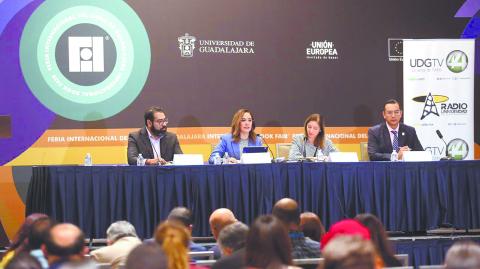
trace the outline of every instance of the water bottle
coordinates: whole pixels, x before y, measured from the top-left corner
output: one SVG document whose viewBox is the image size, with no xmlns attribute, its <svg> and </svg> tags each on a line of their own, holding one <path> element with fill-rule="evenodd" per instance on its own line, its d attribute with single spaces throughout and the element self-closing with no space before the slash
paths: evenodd
<svg viewBox="0 0 480 269">
<path fill-rule="evenodd" d="M 218 165 L 222 164 L 222 160 L 219 153 L 217 153 L 219 152 L 215 153 L 213 161 L 214 161 L 214 165 Z"/>
<path fill-rule="evenodd" d="M 398 161 L 398 154 L 394 149 L 391 154 L 390 161 L 394 162 Z"/>
<path fill-rule="evenodd" d="M 228 164 L 229 162 L 229 156 L 228 152 L 225 152 L 223 160 L 223 164 Z"/>
<path fill-rule="evenodd" d="M 145 160 L 143 156 L 141 155 L 143 154 L 139 154 L 137 158 L 137 166 L 144 166 L 145 164 Z"/>
<path fill-rule="evenodd" d="M 87 153 L 84 159 L 84 166 L 92 166 L 92 161 L 91 154 L 89 153 Z"/>
</svg>

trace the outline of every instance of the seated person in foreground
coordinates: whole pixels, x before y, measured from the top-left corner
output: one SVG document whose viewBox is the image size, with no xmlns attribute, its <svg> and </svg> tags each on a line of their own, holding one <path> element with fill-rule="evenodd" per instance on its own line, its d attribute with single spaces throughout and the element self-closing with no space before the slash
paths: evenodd
<svg viewBox="0 0 480 269">
<path fill-rule="evenodd" d="M 293 139 L 289 154 L 289 160 L 298 160 L 303 158 L 324 156 L 328 156 L 330 152 L 336 152 L 337 150 L 331 141 L 326 137 L 325 133 L 325 129 L 324 118 L 319 114 L 313 114 L 308 116 L 304 124 L 304 134 L 294 136 Z"/>
<path fill-rule="evenodd" d="M 248 109 L 240 109 L 234 114 L 231 125 L 231 133 L 222 135 L 219 143 L 212 152 L 209 159 L 209 163 L 213 165 L 215 156 L 218 153 L 222 158 L 227 152 L 229 157 L 229 163 L 238 163 L 240 159 L 244 147 L 251 146 L 262 146 L 261 138 L 254 132 L 255 124 L 253 115 Z"/>
<path fill-rule="evenodd" d="M 90 253 L 94 260 L 100 263 L 110 263 L 112 266 L 112 268 L 118 268 L 119 265 L 125 263 L 126 260 L 131 250 L 141 244 L 140 240 L 137 236 L 136 231 L 133 225 L 126 221 L 118 221 L 111 224 L 107 230 L 107 246 L 95 250 Z"/>
<path fill-rule="evenodd" d="M 167 218 L 168 221 L 175 221 L 184 226 L 187 230 L 190 236 L 191 236 L 193 228 L 193 218 L 191 210 L 185 207 L 175 207 L 175 208 L 171 210 Z M 190 240 L 189 245 L 189 251 L 197 252 L 200 251 L 208 251 L 205 247 Z"/>
<path fill-rule="evenodd" d="M 189 242 L 191 242 L 191 238 L 186 228 L 181 224 L 177 222 L 172 222 L 168 221 L 160 224 L 156 229 L 154 238 L 156 242 L 160 245 L 167 259 L 168 269 L 184 269 L 203 268 L 190 263 L 188 250 Z"/>
<path fill-rule="evenodd" d="M 309 238 L 315 241 L 320 242 L 322 237 L 325 233 L 325 229 L 320 219 L 315 213 L 311 212 L 305 212 L 300 215 L 300 231 L 304 233 L 304 236 Z"/>
<path fill-rule="evenodd" d="M 296 269 L 300 269 L 299 267 L 293 266 L 292 255 L 291 256 L 292 249 L 287 230 L 279 219 L 271 215 L 263 215 L 254 220 L 247 235 L 245 250 L 245 258 L 246 268 L 268 268 Z"/>
<path fill-rule="evenodd" d="M 331 240 L 323 250 L 324 264 L 318 268 L 327 269 L 372 269 L 383 268 L 376 264 L 376 255 L 375 250 L 371 242 L 362 238 L 363 237 L 348 235 L 339 235 Z"/>
<path fill-rule="evenodd" d="M 125 266 L 126 269 L 136 269 L 140 268 L 145 269 L 168 269 L 167 257 L 164 252 L 158 244 L 151 242 L 142 244 L 133 249 L 128 256 Z"/>
<path fill-rule="evenodd" d="M 288 233 L 291 242 L 292 250 L 291 256 L 295 259 L 314 258 L 320 257 L 320 246 L 319 242 L 313 240 L 307 237 L 306 238 L 301 230 L 300 232 L 300 211 L 298 205 L 296 201 L 290 198 L 283 198 L 276 202 L 272 210 L 272 215 L 274 216 L 283 223 Z"/>
<path fill-rule="evenodd" d="M 245 267 L 245 244 L 249 229 L 248 226 L 239 221 L 238 221 L 223 228 L 220 233 L 218 238 L 218 242 L 222 251 L 222 256 L 212 267 L 212 269 L 241 269 Z"/>
<path fill-rule="evenodd" d="M 368 131 L 368 154 L 371 161 L 389 161 L 392 151 L 395 150 L 398 154 L 398 159 L 403 160 L 403 152 L 412 150 L 415 151 L 422 151 L 424 150 L 417 136 L 415 129 L 413 127 L 400 123 L 402 116 L 402 112 L 400 109 L 400 105 L 398 101 L 391 99 L 384 104 L 383 114 L 384 122 L 372 127 Z"/>
<path fill-rule="evenodd" d="M 378 257 L 383 263 L 385 267 L 401 267 L 402 265 L 400 261 L 395 257 L 393 249 L 384 227 L 380 220 L 374 215 L 365 213 L 366 214 L 360 214 L 355 217 L 355 219 L 365 226 L 369 230 L 371 238 L 371 241 L 378 255 Z"/>
<path fill-rule="evenodd" d="M 480 268 L 480 245 L 472 241 L 461 241 L 454 243 L 447 252 L 445 258 L 445 263 L 444 265 L 446 269 L 455 269 L 459 268 L 464 269 L 476 269 Z"/>
<path fill-rule="evenodd" d="M 219 235 L 222 229 L 227 226 L 236 222 L 238 222 L 234 214 L 230 209 L 226 208 L 218 208 L 212 212 L 209 218 L 209 223 L 211 231 L 217 243 L 209 250 L 214 252 L 214 259 L 219 259 L 221 256 L 221 252 L 218 240 L 219 239 Z"/>
</svg>

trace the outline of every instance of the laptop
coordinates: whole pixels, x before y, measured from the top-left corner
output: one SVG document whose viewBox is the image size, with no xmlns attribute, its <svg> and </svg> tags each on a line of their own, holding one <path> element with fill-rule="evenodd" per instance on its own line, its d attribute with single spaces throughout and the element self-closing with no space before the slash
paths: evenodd
<svg viewBox="0 0 480 269">
<path fill-rule="evenodd" d="M 268 152 L 268 147 L 266 146 L 246 146 L 248 147 L 244 147 L 242 152 L 245 153 L 261 153 Z"/>
<path fill-rule="evenodd" d="M 249 146 L 243 148 L 243 153 L 242 153 L 240 162 L 244 164 L 253 164 L 270 163 L 271 159 L 269 151 L 267 146 Z"/>
<path fill-rule="evenodd" d="M 431 152 L 427 150 L 428 151 L 404 151 L 403 154 L 403 160 L 406 162 L 428 161 L 432 161 L 433 159 Z"/>
<path fill-rule="evenodd" d="M 356 152 L 330 152 L 329 154 L 329 158 L 331 162 L 358 162 L 358 156 Z"/>
<path fill-rule="evenodd" d="M 203 165 L 203 155 L 201 154 L 174 154 L 173 163 L 173 165 Z"/>
</svg>

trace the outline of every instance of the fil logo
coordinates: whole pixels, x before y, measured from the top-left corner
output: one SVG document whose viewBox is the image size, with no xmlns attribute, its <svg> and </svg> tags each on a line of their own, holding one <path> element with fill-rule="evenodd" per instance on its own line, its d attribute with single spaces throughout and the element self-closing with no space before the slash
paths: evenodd
<svg viewBox="0 0 480 269">
<path fill-rule="evenodd" d="M 104 72 L 104 50 L 103 37 L 83 37 L 68 36 L 68 52 L 69 68 L 69 72 Z"/>
<path fill-rule="evenodd" d="M 181 57 L 193 57 L 193 52 L 195 48 L 195 43 L 196 39 L 194 36 L 190 36 L 187 32 L 184 36 L 178 37 L 179 47 L 181 53 Z"/>
</svg>

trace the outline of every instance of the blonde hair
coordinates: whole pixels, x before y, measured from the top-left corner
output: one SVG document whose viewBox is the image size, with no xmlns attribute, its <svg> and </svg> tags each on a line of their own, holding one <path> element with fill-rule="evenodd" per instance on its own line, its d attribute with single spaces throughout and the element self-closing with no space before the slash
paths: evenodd
<svg viewBox="0 0 480 269">
<path fill-rule="evenodd" d="M 188 232 L 185 227 L 175 222 L 168 222 L 161 223 L 157 228 L 155 234 L 155 239 L 158 244 L 160 244 L 162 249 L 167 257 L 169 269 L 188 269 L 189 267 L 188 248 L 190 240 L 190 236 Z"/>
</svg>

